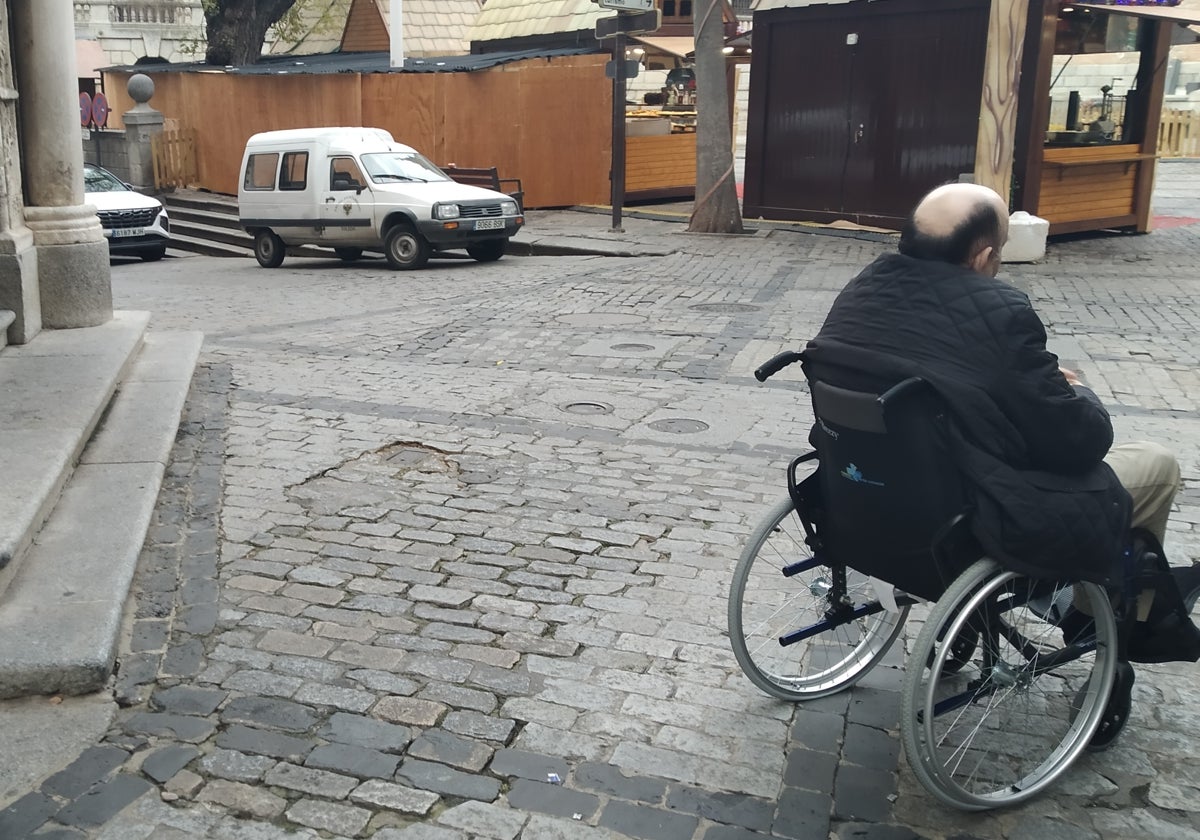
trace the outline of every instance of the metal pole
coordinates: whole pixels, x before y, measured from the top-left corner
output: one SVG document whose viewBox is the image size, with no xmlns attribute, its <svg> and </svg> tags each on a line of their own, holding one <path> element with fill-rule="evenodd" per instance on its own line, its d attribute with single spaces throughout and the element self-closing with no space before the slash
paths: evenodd
<svg viewBox="0 0 1200 840">
<path fill-rule="evenodd" d="M 615 67 L 613 90 L 611 199 L 612 209 L 612 230 L 622 232 L 622 208 L 625 190 L 625 166 L 626 158 L 625 135 L 625 108 L 626 88 L 625 65 L 625 34 L 619 31 L 614 37 L 613 56 Z"/>
<path fill-rule="evenodd" d="M 389 33 L 390 37 L 389 52 L 389 65 L 393 68 L 403 68 L 404 64 L 403 10 L 403 0 L 390 0 L 389 13 Z"/>
</svg>

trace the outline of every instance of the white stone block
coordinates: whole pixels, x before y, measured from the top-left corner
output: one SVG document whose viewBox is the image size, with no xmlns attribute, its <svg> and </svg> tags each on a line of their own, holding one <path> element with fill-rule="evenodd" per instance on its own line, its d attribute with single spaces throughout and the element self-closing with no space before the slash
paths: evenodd
<svg viewBox="0 0 1200 840">
<path fill-rule="evenodd" d="M 1017 211 L 1010 216 L 1008 240 L 1002 251 L 1002 262 L 1008 263 L 1021 262 L 1034 262 L 1044 257 L 1046 248 L 1049 225 L 1048 221 L 1032 215 L 1024 211 Z"/>
</svg>

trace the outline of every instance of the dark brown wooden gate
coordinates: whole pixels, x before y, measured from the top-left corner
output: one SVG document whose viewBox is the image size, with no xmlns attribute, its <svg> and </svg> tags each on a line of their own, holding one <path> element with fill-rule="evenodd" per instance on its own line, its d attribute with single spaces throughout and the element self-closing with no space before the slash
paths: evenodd
<svg viewBox="0 0 1200 840">
<path fill-rule="evenodd" d="M 835 218 L 896 228 L 924 191 L 974 170 L 989 8 L 987 0 L 952 0 L 934 5 L 920 0 L 889 0 L 781 10 L 756 14 L 748 128 L 744 216 L 832 222 Z"/>
</svg>

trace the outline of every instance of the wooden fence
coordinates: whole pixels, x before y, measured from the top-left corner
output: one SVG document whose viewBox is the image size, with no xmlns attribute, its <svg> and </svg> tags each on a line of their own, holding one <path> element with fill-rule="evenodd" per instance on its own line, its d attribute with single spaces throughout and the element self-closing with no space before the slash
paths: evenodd
<svg viewBox="0 0 1200 840">
<path fill-rule="evenodd" d="M 1162 112 L 1160 130 L 1158 140 L 1158 156 L 1163 157 L 1200 157 L 1200 111 L 1173 109 L 1164 109 Z"/>
<path fill-rule="evenodd" d="M 156 84 L 153 107 L 193 130 L 196 178 L 188 185 L 226 194 L 236 194 L 238 173 L 245 143 L 252 134 L 266 130 L 324 126 L 376 126 L 390 131 L 398 141 L 415 147 L 434 162 L 469 167 L 497 167 L 500 177 L 523 180 L 526 208 L 605 203 L 609 195 L 612 83 L 604 77 L 605 54 L 523 60 L 475 72 L 418 73 L 230 74 L 219 72 L 149 72 Z M 115 115 L 134 105 L 125 93 L 128 73 L 105 72 L 105 89 L 113 91 L 109 101 Z"/>
<path fill-rule="evenodd" d="M 195 130 L 186 128 L 174 131 L 163 131 L 151 137 L 151 148 L 155 185 L 155 189 L 182 188 L 196 185 L 199 180 L 197 161 L 197 135 Z"/>
</svg>

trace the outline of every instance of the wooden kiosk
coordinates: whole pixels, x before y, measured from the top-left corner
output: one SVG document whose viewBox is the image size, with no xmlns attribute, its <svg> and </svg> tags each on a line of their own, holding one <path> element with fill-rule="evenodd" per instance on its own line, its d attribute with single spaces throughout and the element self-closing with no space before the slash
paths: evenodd
<svg viewBox="0 0 1200 840">
<path fill-rule="evenodd" d="M 1200 22 L 1200 14 L 1158 3 L 1110 5 L 1065 3 L 1058 0 L 1030 0 L 1016 131 L 1013 207 L 1049 220 L 1051 234 L 1113 228 L 1142 232 L 1150 231 L 1150 206 L 1168 55 L 1180 23 Z M 1116 80 L 1094 91 L 1069 91 L 1055 81 L 1075 57 L 1107 53 L 1136 58 L 1136 77 Z"/>
<path fill-rule="evenodd" d="M 944 0 L 934 8 L 925 0 L 853 0 L 837 4 L 808 0 L 761 0 L 755 13 L 744 205 L 744 216 L 822 222 L 839 220 L 897 229 L 923 192 L 943 182 L 972 179 L 1009 198 L 1010 206 L 1049 220 L 1051 234 L 1108 229 L 1147 232 L 1169 48 L 1194 38 L 1182 24 L 1200 22 L 1200 9 L 1181 8 L 1172 0 L 1125 0 L 1120 4 L 1058 0 Z M 1106 61 L 1105 52 L 1123 63 L 1122 79 L 1082 81 L 1062 71 L 1072 62 Z"/>
</svg>

